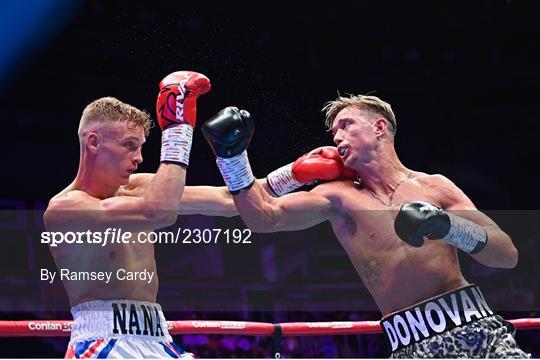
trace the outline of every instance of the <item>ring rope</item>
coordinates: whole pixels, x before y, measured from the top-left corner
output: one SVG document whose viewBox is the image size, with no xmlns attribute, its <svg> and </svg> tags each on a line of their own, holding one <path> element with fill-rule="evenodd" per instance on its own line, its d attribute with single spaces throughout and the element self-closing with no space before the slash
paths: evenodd
<svg viewBox="0 0 540 360">
<path fill-rule="evenodd" d="M 278 328 L 281 336 L 303 336 L 326 335 L 373 334 L 383 333 L 379 321 L 333 322 L 295 322 L 274 324 L 270 323 L 256 322 L 204 320 L 185 320 L 181 321 L 167 321 L 168 328 L 171 335 L 188 334 L 224 334 L 254 336 L 275 336 Z M 18 321 L 0 321 L 0 337 L 53 337 L 70 336 L 73 321 L 63 320 L 20 320 Z M 540 318 L 525 318 L 509 320 L 518 330 L 531 330 L 540 329 Z"/>
</svg>

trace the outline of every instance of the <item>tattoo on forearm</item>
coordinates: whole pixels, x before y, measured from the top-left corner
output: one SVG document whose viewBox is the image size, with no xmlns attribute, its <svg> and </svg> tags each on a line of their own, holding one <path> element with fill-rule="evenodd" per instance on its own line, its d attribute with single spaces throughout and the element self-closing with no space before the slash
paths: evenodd
<svg viewBox="0 0 540 360">
<path fill-rule="evenodd" d="M 380 266 L 378 262 L 374 260 L 371 260 L 365 265 L 364 270 L 365 275 L 370 285 L 376 285 L 380 283 Z"/>
</svg>

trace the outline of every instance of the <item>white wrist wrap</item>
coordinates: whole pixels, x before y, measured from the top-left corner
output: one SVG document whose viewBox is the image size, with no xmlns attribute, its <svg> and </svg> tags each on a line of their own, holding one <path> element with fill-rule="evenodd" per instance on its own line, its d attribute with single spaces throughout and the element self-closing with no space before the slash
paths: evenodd
<svg viewBox="0 0 540 360">
<path fill-rule="evenodd" d="M 269 174 L 268 173 L 267 180 L 268 184 L 277 196 L 282 196 L 302 186 L 303 184 L 297 181 L 294 176 L 292 172 L 292 167 L 293 163 L 290 163 L 275 170 Z"/>
<path fill-rule="evenodd" d="M 187 166 L 189 163 L 189 157 L 192 143 L 193 127 L 188 124 L 180 124 L 180 125 L 168 128 L 163 130 L 162 134 L 161 157 L 160 155 L 161 162 L 172 162 L 185 164 Z"/>
<path fill-rule="evenodd" d="M 469 253 L 478 248 L 482 249 L 487 241 L 487 235 L 485 229 L 479 225 L 473 222 L 455 215 L 449 212 L 446 212 L 450 219 L 451 226 L 449 232 L 442 240 L 447 243 L 456 247 L 468 253 Z"/>
<path fill-rule="evenodd" d="M 247 154 L 245 150 L 240 154 L 230 158 L 225 158 L 217 157 L 216 162 L 229 191 L 235 191 L 243 189 L 252 184 L 255 180 L 250 165 Z"/>
</svg>

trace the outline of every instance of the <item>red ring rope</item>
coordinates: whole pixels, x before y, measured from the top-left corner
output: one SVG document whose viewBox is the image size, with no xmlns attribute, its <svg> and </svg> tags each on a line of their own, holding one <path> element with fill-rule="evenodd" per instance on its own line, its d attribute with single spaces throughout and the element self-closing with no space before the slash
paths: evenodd
<svg viewBox="0 0 540 360">
<path fill-rule="evenodd" d="M 342 335 L 353 334 L 376 334 L 382 332 L 379 321 L 343 322 L 298 322 L 277 324 L 257 322 L 229 321 L 199 320 L 186 320 L 182 321 L 167 321 L 170 335 L 187 334 L 226 334 L 256 336 L 271 336 L 275 334 L 277 326 L 281 327 L 282 336 Z M 22 320 L 20 321 L 0 321 L 0 337 L 38 337 L 69 336 L 73 321 L 61 320 Z M 509 320 L 518 330 L 529 330 L 540 329 L 540 318 L 526 318 Z"/>
</svg>

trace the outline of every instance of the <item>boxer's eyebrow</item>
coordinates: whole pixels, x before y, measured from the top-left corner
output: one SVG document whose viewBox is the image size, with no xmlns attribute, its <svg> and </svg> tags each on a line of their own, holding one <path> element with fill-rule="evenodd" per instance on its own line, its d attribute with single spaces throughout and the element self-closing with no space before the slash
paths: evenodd
<svg viewBox="0 0 540 360">
<path fill-rule="evenodd" d="M 332 132 L 334 135 L 337 130 L 336 130 L 343 122 L 347 121 L 351 121 L 354 119 L 347 117 L 343 118 L 341 118 L 336 122 L 332 128 Z"/>
<path fill-rule="evenodd" d="M 341 119 L 336 122 L 334 122 L 334 123 L 331 130 L 334 135 L 336 133 L 336 129 L 340 126 L 339 125 L 343 119 Z"/>
<path fill-rule="evenodd" d="M 131 141 L 135 141 L 137 143 L 142 145 L 143 144 L 146 142 L 146 138 L 145 138 L 141 140 L 141 138 L 136 136 L 128 136 L 122 141 L 124 142 Z"/>
</svg>

